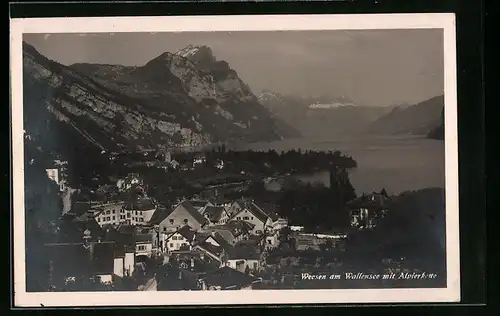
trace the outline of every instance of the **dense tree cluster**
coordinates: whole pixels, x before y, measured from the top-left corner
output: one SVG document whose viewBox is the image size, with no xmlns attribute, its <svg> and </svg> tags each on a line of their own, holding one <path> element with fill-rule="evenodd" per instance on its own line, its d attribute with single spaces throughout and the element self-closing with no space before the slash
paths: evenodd
<svg viewBox="0 0 500 316">
<path fill-rule="evenodd" d="M 239 151 L 228 150 L 223 146 L 205 152 L 207 165 L 211 166 L 215 165 L 218 161 L 224 161 L 226 171 L 237 173 L 243 171 L 247 173 L 267 175 L 272 175 L 290 173 L 304 173 L 327 169 L 336 166 L 347 169 L 356 167 L 356 163 L 352 158 L 337 151 L 330 151 L 326 152 L 320 151 L 311 151 L 293 150 L 278 152 L 276 150 L 260 151 L 255 151 L 251 150 Z M 175 155 L 175 159 L 182 163 L 191 162 L 197 153 L 183 153 Z"/>
<path fill-rule="evenodd" d="M 336 184 L 335 188 L 326 187 L 321 184 L 314 184 L 302 182 L 293 178 L 289 178 L 285 182 L 280 191 L 267 191 L 261 181 L 253 182 L 247 191 L 227 194 L 227 198 L 238 198 L 242 196 L 250 198 L 255 198 L 259 202 L 276 206 L 276 211 L 282 216 L 289 219 L 291 225 L 303 226 L 307 231 L 314 232 L 337 231 L 346 231 L 349 226 L 349 213 L 346 207 L 346 203 L 356 197 L 353 187 L 348 179 L 342 179 Z"/>
<path fill-rule="evenodd" d="M 361 231 L 351 235 L 346 244 L 347 253 L 345 259 L 357 264 L 363 263 L 373 267 L 380 263 L 383 258 L 390 258 L 399 260 L 403 258 L 406 264 L 430 271 L 445 271 L 445 234 L 446 230 L 444 189 L 438 188 L 430 188 L 418 191 L 406 192 L 394 197 L 392 206 L 388 213 L 373 230 Z"/>
</svg>

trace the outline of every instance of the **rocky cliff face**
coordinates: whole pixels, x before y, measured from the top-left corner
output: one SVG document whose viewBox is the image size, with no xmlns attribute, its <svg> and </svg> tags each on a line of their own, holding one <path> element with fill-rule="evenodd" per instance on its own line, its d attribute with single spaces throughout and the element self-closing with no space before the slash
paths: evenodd
<svg viewBox="0 0 500 316">
<path fill-rule="evenodd" d="M 112 65 L 78 64 L 67 67 L 50 60 L 40 54 L 31 46 L 25 43 L 23 47 L 24 69 L 24 108 L 26 129 L 34 136 L 53 143 L 63 143 L 62 139 L 72 135 L 70 143 L 75 140 L 105 150 L 116 150 L 122 148 L 155 148 L 159 146 L 174 147 L 198 147 L 214 142 L 236 139 L 243 140 L 271 140 L 283 137 L 276 132 L 276 122 L 226 62 L 216 60 L 209 48 L 189 46 L 175 54 L 164 53 L 141 67 L 129 67 Z"/>
</svg>

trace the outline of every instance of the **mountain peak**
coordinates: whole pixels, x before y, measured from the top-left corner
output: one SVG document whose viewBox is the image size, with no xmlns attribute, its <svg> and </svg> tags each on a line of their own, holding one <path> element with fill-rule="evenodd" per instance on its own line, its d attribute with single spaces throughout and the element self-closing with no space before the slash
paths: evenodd
<svg viewBox="0 0 500 316">
<path fill-rule="evenodd" d="M 216 60 L 210 47 L 203 45 L 189 45 L 184 48 L 176 52 L 175 55 L 181 56 L 188 59 L 193 62 L 201 62 L 206 61 L 211 62 L 215 62 Z"/>
</svg>

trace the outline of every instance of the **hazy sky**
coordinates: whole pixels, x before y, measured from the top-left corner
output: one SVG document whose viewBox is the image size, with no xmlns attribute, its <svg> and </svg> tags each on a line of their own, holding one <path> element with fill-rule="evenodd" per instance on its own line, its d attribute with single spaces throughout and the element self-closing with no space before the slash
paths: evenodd
<svg viewBox="0 0 500 316">
<path fill-rule="evenodd" d="M 388 105 L 404 103 L 413 103 L 442 94 L 444 89 L 443 30 L 382 30 L 338 31 L 232 32 L 131 33 L 71 34 L 25 34 L 24 39 L 47 57 L 66 65 L 84 62 L 130 65 L 142 65 L 164 52 L 175 52 L 190 44 L 210 46 L 218 60 L 226 60 L 256 94 L 265 89 L 287 94 L 291 93 L 308 95 L 326 94 L 335 97 L 343 95 L 362 105 Z"/>
</svg>

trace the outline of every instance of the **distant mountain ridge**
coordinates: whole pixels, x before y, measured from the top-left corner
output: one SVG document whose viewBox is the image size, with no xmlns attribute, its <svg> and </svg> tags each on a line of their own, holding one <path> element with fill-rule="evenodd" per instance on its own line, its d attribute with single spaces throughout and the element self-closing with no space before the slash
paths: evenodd
<svg viewBox="0 0 500 316">
<path fill-rule="evenodd" d="M 278 93 L 269 91 L 263 91 L 258 97 L 259 101 L 268 108 L 271 112 L 299 130 L 304 135 L 319 137 L 330 137 L 336 135 L 355 134 L 363 132 L 373 121 L 389 112 L 391 108 L 387 107 L 370 107 L 357 104 L 349 98 L 345 96 L 335 98 L 328 96 L 316 96 L 282 95 Z"/>
<path fill-rule="evenodd" d="M 427 137 L 431 139 L 442 140 L 444 140 L 444 124 L 445 120 L 444 113 L 444 107 L 441 112 L 440 121 L 441 121 L 439 125 L 433 129 L 428 133 Z"/>
<path fill-rule="evenodd" d="M 62 138 L 67 138 L 66 144 L 85 144 L 104 150 L 134 149 L 164 147 L 190 148 L 202 146 L 216 142 L 232 140 L 251 141 L 274 140 L 297 134 L 295 130 L 283 122 L 273 118 L 270 112 L 258 102 L 257 98 L 225 61 L 217 61 L 210 48 L 203 46 L 189 46 L 175 54 L 164 53 L 140 67 L 82 63 L 65 66 L 45 57 L 29 44 L 23 42 L 24 103 L 25 125 L 28 133 L 48 144 L 64 143 Z"/>
<path fill-rule="evenodd" d="M 381 117 L 372 124 L 368 130 L 370 133 L 380 134 L 399 135 L 403 134 L 412 135 L 427 135 L 442 123 L 444 103 L 444 96 L 439 96 L 408 106 L 398 106 L 393 108 L 388 114 Z"/>
</svg>

